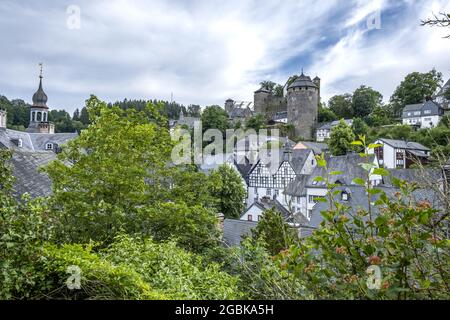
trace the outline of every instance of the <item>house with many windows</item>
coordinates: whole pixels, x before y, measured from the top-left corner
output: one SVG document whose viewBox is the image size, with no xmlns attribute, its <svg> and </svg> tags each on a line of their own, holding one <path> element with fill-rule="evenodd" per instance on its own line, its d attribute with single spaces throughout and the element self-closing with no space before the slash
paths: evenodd
<svg viewBox="0 0 450 320">
<path fill-rule="evenodd" d="M 428 148 L 416 142 L 410 142 L 402 140 L 397 140 L 381 138 L 374 143 L 383 145 L 368 152 L 377 154 L 376 155 L 380 166 L 391 169 L 400 168 L 408 168 L 412 165 L 418 163 L 426 164 L 430 156 L 431 150 Z"/>
<path fill-rule="evenodd" d="M 288 205 L 285 199 L 284 192 L 290 183 L 295 179 L 297 175 L 306 174 L 310 174 L 316 166 L 316 161 L 312 149 L 293 149 L 293 145 L 288 140 L 279 152 L 278 157 L 271 157 L 269 161 L 258 160 L 248 174 L 248 195 L 247 204 L 250 205 L 255 201 L 259 200 L 263 197 L 268 197 L 277 200 L 285 206 Z"/>
<path fill-rule="evenodd" d="M 324 158 L 327 162 L 327 169 L 320 167 L 316 167 L 310 175 L 301 176 L 296 178 L 287 189 L 286 193 L 290 203 L 298 209 L 308 220 L 311 218 L 314 207 L 319 201 L 327 195 L 328 190 L 325 178 L 328 172 L 334 172 L 335 174 L 329 176 L 329 183 L 344 187 L 357 185 L 354 181 L 355 178 L 362 178 L 366 176 L 366 172 L 360 164 L 368 161 L 378 167 L 378 162 L 375 155 L 370 156 L 368 159 L 364 159 L 354 152 L 343 156 L 334 156 L 328 155 Z M 371 174 L 369 180 L 372 185 L 379 185 L 382 181 L 382 176 Z M 321 181 L 317 180 L 316 177 L 323 177 Z"/>
<path fill-rule="evenodd" d="M 444 114 L 444 109 L 441 105 L 436 102 L 429 100 L 422 103 L 409 105 L 406 105 L 403 110 L 402 117 L 402 123 L 406 125 L 416 126 L 422 129 L 436 127 L 439 123 L 441 119 Z"/>
</svg>

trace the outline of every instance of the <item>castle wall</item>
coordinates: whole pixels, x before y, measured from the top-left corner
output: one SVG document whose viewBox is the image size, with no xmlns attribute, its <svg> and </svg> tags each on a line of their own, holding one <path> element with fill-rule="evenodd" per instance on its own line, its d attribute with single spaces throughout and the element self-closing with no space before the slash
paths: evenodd
<svg viewBox="0 0 450 320">
<path fill-rule="evenodd" d="M 287 111 L 287 102 L 285 97 L 279 97 L 269 93 L 263 92 L 256 92 L 254 95 L 254 110 L 256 114 L 263 114 L 267 120 L 273 119 L 277 112 Z"/>
</svg>

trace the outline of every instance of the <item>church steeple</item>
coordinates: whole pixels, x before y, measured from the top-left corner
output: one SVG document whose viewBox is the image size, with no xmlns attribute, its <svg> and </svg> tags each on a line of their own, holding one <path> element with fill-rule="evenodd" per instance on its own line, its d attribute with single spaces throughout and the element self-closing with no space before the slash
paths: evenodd
<svg viewBox="0 0 450 320">
<path fill-rule="evenodd" d="M 32 98 L 33 103 L 33 107 L 37 107 L 44 108 L 48 109 L 47 105 L 46 105 L 48 98 L 43 89 L 42 84 L 43 75 L 42 74 L 43 68 L 43 64 L 41 63 L 38 65 L 40 66 L 39 85 L 38 89 L 34 94 Z"/>
<path fill-rule="evenodd" d="M 35 133 L 54 133 L 54 124 L 48 121 L 48 110 L 47 101 L 48 99 L 46 94 L 43 89 L 42 83 L 43 75 L 43 65 L 41 62 L 39 65 L 40 69 L 39 80 L 39 86 L 37 91 L 33 95 L 32 100 L 32 104 L 30 107 L 30 121 L 26 132 Z"/>
</svg>

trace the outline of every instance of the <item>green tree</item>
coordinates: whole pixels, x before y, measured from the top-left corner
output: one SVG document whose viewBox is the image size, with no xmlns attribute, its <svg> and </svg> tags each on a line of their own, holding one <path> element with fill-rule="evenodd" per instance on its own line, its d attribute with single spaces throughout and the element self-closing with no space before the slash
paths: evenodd
<svg viewBox="0 0 450 320">
<path fill-rule="evenodd" d="M 72 118 L 73 121 L 80 121 L 80 112 L 78 108 L 74 111 Z"/>
<path fill-rule="evenodd" d="M 318 121 L 319 123 L 326 122 L 330 122 L 338 119 L 335 113 L 329 108 L 328 108 L 322 104 L 320 106 L 319 104 L 318 117 Z"/>
<path fill-rule="evenodd" d="M 393 111 L 396 116 L 399 116 L 406 105 L 419 103 L 423 102 L 425 98 L 433 96 L 433 95 L 439 87 L 442 82 L 442 74 L 434 69 L 426 73 L 415 72 L 408 74 L 396 89 L 390 99 L 393 106 Z"/>
<path fill-rule="evenodd" d="M 373 110 L 377 107 L 381 105 L 383 96 L 378 91 L 374 90 L 370 87 L 367 87 L 363 85 L 354 91 L 352 98 L 352 107 L 354 116 L 364 118 L 371 114 Z"/>
<path fill-rule="evenodd" d="M 275 96 L 279 97 L 283 97 L 284 93 L 284 87 L 282 85 L 278 84 L 277 84 L 274 89 L 273 92 Z"/>
<path fill-rule="evenodd" d="M 380 106 L 376 106 L 369 116 L 366 118 L 366 122 L 371 126 L 380 126 L 392 124 L 394 120 L 393 110 L 391 105 L 378 105 Z"/>
<path fill-rule="evenodd" d="M 338 119 L 344 118 L 345 119 L 349 119 L 353 117 L 352 100 L 352 95 L 347 93 L 346 94 L 340 95 L 336 95 L 331 98 L 330 99 L 328 103 L 329 107 L 330 110 L 335 114 Z"/>
<path fill-rule="evenodd" d="M 352 126 L 352 130 L 355 136 L 366 135 L 369 129 L 368 125 L 365 122 L 365 121 L 360 118 L 355 118 L 353 121 Z"/>
<path fill-rule="evenodd" d="M 206 107 L 201 116 L 202 126 L 203 132 L 209 129 L 217 129 L 223 132 L 229 128 L 228 119 L 228 114 L 224 109 L 219 106 L 210 106 Z"/>
<path fill-rule="evenodd" d="M 334 156 L 344 155 L 348 152 L 353 149 L 351 143 L 355 140 L 355 136 L 353 132 L 351 127 L 342 119 L 341 119 L 338 125 L 332 128 L 328 142 L 329 147 L 331 152 Z"/>
<path fill-rule="evenodd" d="M 269 92 L 274 92 L 274 90 L 277 85 L 275 82 L 271 81 L 264 81 L 260 82 L 261 87 L 266 88 L 264 89 L 271 91 Z"/>
<path fill-rule="evenodd" d="M 256 227 L 252 231 L 252 238 L 261 240 L 270 254 L 275 255 L 291 246 L 298 243 L 298 235 L 297 231 L 289 226 L 279 211 L 273 209 L 265 210 Z"/>
<path fill-rule="evenodd" d="M 84 107 L 81 109 L 80 116 L 80 120 L 83 125 L 88 125 L 90 123 L 88 111 L 86 107 Z"/>
<path fill-rule="evenodd" d="M 162 194 L 158 190 L 164 190 L 167 183 L 163 173 L 170 154 L 171 142 L 168 130 L 160 127 L 156 123 L 150 122 L 147 114 L 130 109 L 125 111 L 117 107 L 108 108 L 105 103 L 92 96 L 87 103 L 91 125 L 81 133 L 79 137 L 69 142 L 62 153 L 58 155 L 58 161 L 53 162 L 45 169 L 53 183 L 53 195 L 54 209 L 63 215 L 60 219 L 65 222 L 62 226 L 71 238 L 80 240 L 93 239 L 111 239 L 126 221 L 132 218 L 138 207 L 147 204 Z M 149 104 L 147 112 L 151 112 L 153 105 Z"/>
<path fill-rule="evenodd" d="M 225 215 L 225 217 L 232 218 L 239 218 L 245 208 L 244 202 L 246 194 L 241 175 L 228 165 L 224 164 L 213 170 L 210 176 L 212 188 L 211 193 L 216 200 L 216 206 L 217 210 Z"/>
<path fill-rule="evenodd" d="M 246 129 L 253 129 L 257 132 L 259 132 L 260 129 L 264 128 L 266 124 L 266 120 L 264 116 L 261 114 L 257 114 L 253 116 L 246 120 L 245 125 Z"/>
<path fill-rule="evenodd" d="M 368 208 L 349 211 L 353 208 L 337 200 L 340 195 L 340 190 L 333 190 L 337 186 L 328 182 L 333 172 L 329 172 L 325 178 L 321 177 L 327 184 L 328 209 L 321 212 L 323 220 L 313 234 L 297 246 L 293 246 L 278 256 L 279 266 L 288 270 L 299 278 L 305 289 L 313 298 L 328 299 L 448 299 L 450 274 L 446 266 L 450 263 L 449 244 L 445 235 L 448 230 L 448 214 L 432 207 L 429 201 L 416 201 L 412 195 L 418 186 L 401 181 L 393 177 L 391 178 L 398 191 L 394 197 L 389 197 L 383 190 L 371 185 L 369 179 L 371 172 L 385 176 L 389 174 L 385 169 L 376 168 L 369 160 L 369 155 L 366 150 L 361 160 L 361 165 L 366 172 L 366 179 L 358 178 L 353 181 L 364 189 L 367 197 Z M 377 145 L 366 145 L 364 140 L 354 142 L 365 149 L 374 149 Z M 327 169 L 327 164 L 323 157 L 318 160 L 318 165 Z M 373 273 L 378 269 L 381 274 Z"/>
</svg>

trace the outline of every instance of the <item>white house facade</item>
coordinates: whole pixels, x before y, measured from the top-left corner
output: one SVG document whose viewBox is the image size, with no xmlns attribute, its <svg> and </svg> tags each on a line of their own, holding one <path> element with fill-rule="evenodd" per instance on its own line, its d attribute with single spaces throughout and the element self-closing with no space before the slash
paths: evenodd
<svg viewBox="0 0 450 320">
<path fill-rule="evenodd" d="M 416 126 L 422 129 L 436 127 L 439 123 L 441 119 L 444 114 L 444 109 L 441 105 L 431 100 L 426 101 L 426 102 L 418 104 L 408 105 L 403 109 L 402 118 L 402 124 L 407 125 Z"/>
</svg>

